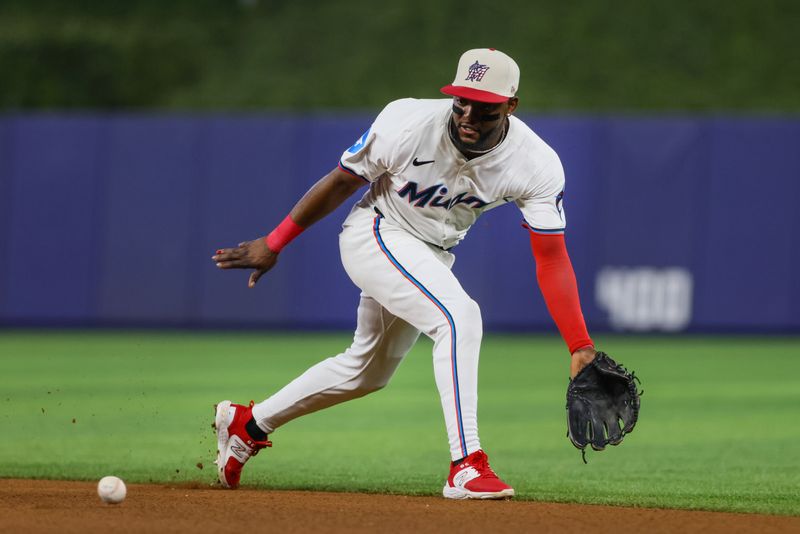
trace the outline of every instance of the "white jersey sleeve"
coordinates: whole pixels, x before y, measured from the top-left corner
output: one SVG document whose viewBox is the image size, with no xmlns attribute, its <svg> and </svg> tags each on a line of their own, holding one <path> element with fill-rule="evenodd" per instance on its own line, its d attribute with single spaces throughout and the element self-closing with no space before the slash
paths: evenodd
<svg viewBox="0 0 800 534">
<path fill-rule="evenodd" d="M 404 135 L 403 120 L 403 110 L 412 99 L 404 99 L 389 103 L 376 118 L 368 130 L 349 148 L 342 154 L 339 165 L 345 171 L 358 176 L 371 183 L 387 173 L 392 174 L 396 172 L 400 160 L 397 155 L 403 151 L 404 140 L 408 137 Z"/>
<path fill-rule="evenodd" d="M 535 179 L 531 181 L 532 186 L 523 196 L 516 200 L 516 204 L 520 209 L 527 224 L 533 232 L 545 234 L 563 234 L 566 226 L 566 219 L 563 207 L 563 202 L 565 179 L 563 167 L 557 155 L 553 151 L 551 161 L 540 169 Z"/>
</svg>

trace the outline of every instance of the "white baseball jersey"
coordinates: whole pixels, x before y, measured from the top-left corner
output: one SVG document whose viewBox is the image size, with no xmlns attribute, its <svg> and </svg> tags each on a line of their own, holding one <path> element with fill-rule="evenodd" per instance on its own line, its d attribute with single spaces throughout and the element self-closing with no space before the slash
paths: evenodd
<svg viewBox="0 0 800 534">
<path fill-rule="evenodd" d="M 515 202 L 532 231 L 544 233 L 563 233 L 566 223 L 562 203 L 564 184 L 563 168 L 556 152 L 520 120 L 513 116 L 509 117 L 509 129 L 505 138 L 496 148 L 469 161 L 453 144 L 447 131 L 452 107 L 452 99 L 419 100 L 410 98 L 395 101 L 386 106 L 363 136 L 342 155 L 339 166 L 371 183 L 370 188 L 354 209 L 374 206 L 389 219 L 419 239 L 448 250 L 461 241 L 469 229 L 483 212 L 508 202 Z"/>
</svg>

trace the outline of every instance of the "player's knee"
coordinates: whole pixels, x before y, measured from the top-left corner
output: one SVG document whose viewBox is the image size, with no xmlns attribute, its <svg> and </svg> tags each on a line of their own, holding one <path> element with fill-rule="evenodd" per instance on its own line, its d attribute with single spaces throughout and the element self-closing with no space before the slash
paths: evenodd
<svg viewBox="0 0 800 534">
<path fill-rule="evenodd" d="M 384 388 L 388 382 L 384 382 L 362 383 L 352 385 L 351 391 L 354 397 L 361 397 L 377 391 Z"/>
<path fill-rule="evenodd" d="M 387 385 L 387 381 L 378 381 L 373 383 L 363 385 L 362 388 L 365 392 L 365 394 L 373 393 L 382 389 Z"/>
<path fill-rule="evenodd" d="M 467 299 L 452 308 L 451 314 L 457 330 L 459 338 L 463 340 L 472 339 L 479 341 L 482 337 L 483 330 L 481 310 L 477 302 L 471 299 Z"/>
<path fill-rule="evenodd" d="M 394 360 L 389 361 L 385 354 L 376 348 L 364 351 L 348 351 L 335 357 L 337 370 L 341 377 L 348 377 L 341 384 L 341 388 L 349 391 L 353 397 L 360 397 L 384 388 L 388 383 L 397 364 Z M 392 364 L 387 366 L 387 362 Z"/>
</svg>

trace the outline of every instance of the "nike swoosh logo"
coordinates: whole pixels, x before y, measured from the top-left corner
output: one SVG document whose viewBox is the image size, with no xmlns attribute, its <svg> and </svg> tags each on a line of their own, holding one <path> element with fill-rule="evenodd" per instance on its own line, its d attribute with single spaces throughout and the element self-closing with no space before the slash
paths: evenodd
<svg viewBox="0 0 800 534">
<path fill-rule="evenodd" d="M 415 157 L 412 163 L 415 166 L 420 166 L 432 163 L 436 160 L 419 161 L 416 157 Z"/>
</svg>

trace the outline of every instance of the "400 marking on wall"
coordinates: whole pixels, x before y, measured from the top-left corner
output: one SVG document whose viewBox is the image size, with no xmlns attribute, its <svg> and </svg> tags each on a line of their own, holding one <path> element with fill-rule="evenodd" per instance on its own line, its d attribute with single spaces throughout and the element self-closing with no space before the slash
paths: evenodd
<svg viewBox="0 0 800 534">
<path fill-rule="evenodd" d="M 610 326 L 615 329 L 640 332 L 653 331 L 663 331 L 674 332 L 683 330 L 690 324 L 692 316 L 693 286 L 693 278 L 691 272 L 684 268 L 676 267 L 663 267 L 659 268 L 646 266 L 628 267 L 609 267 L 603 268 L 598 272 L 595 283 L 595 296 L 597 305 L 608 313 Z"/>
</svg>

